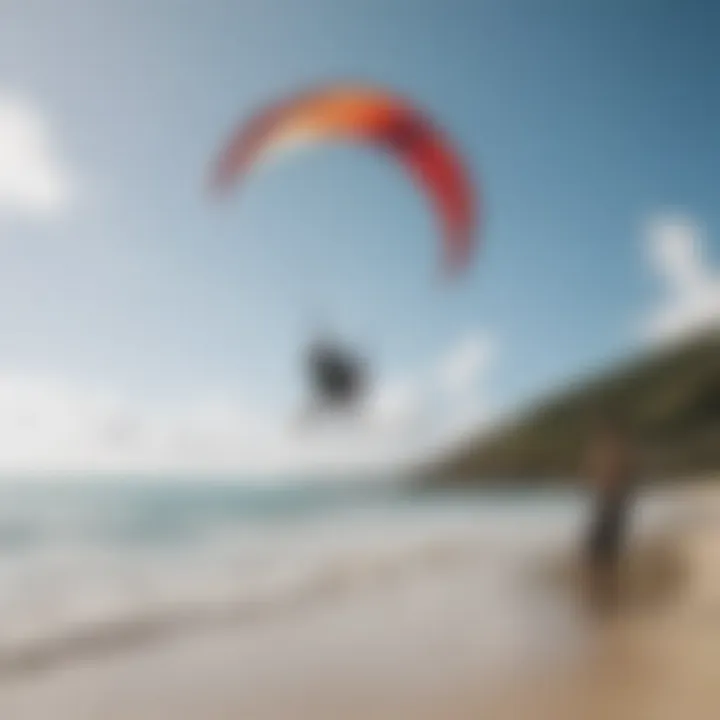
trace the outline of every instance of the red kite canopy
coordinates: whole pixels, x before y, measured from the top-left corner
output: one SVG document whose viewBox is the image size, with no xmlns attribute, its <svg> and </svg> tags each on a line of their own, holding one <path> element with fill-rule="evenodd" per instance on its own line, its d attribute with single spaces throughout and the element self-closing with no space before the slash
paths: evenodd
<svg viewBox="0 0 720 720">
<path fill-rule="evenodd" d="M 407 101 L 387 91 L 360 85 L 335 85 L 305 92 L 263 109 L 237 130 L 221 154 L 212 174 L 212 186 L 218 190 L 225 190 L 236 180 L 244 177 L 253 164 L 272 152 L 298 141 L 332 139 L 366 142 L 386 150 L 398 159 L 430 199 L 442 222 L 446 264 L 452 271 L 465 267 L 471 257 L 475 224 L 474 194 L 472 185 L 458 155 L 434 125 Z"/>
</svg>

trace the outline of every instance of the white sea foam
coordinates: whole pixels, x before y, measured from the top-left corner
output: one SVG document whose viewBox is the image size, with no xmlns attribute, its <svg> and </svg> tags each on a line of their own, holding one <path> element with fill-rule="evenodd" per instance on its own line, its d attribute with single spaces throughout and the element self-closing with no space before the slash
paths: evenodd
<svg viewBox="0 0 720 720">
<path fill-rule="evenodd" d="M 495 590 L 538 558 L 575 545 L 581 529 L 582 509 L 578 498 L 554 496 L 419 497 L 391 495 L 377 498 L 353 497 L 329 500 L 321 493 L 308 497 L 295 489 L 289 499 L 277 489 L 266 495 L 203 486 L 194 489 L 137 490 L 6 491 L 0 516 L 0 673 L 38 668 L 79 655 L 109 652 L 162 637 L 229 623 L 255 623 L 345 594 L 363 592 L 422 573 L 440 574 L 457 563 L 472 564 L 472 572 Z M 643 518 L 644 527 L 663 519 L 663 503 L 656 503 Z"/>
</svg>

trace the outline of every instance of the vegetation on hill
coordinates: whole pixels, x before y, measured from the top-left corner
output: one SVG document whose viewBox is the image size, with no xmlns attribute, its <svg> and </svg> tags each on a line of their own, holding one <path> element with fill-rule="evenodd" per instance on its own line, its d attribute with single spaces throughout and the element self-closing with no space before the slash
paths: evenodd
<svg viewBox="0 0 720 720">
<path fill-rule="evenodd" d="M 656 475 L 687 475 L 720 469 L 720 333 L 713 332 L 695 338 L 682 346 L 641 358 L 545 401 L 514 420 L 455 449 L 432 468 L 431 476 L 463 482 L 499 480 L 562 479 L 576 476 L 580 453 L 588 433 L 598 415 L 606 411 L 620 413 L 645 452 L 648 470 Z"/>
</svg>

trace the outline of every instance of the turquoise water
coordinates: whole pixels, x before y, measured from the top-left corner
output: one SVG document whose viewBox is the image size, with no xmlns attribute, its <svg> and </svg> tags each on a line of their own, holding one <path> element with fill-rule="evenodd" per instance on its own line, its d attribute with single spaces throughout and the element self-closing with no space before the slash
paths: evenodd
<svg viewBox="0 0 720 720">
<path fill-rule="evenodd" d="M 361 593 L 388 580 L 401 582 L 420 573 L 437 573 L 449 564 L 466 563 L 474 577 L 487 577 L 489 586 L 499 584 L 516 568 L 575 546 L 582 533 L 585 509 L 582 495 L 565 491 L 421 493 L 374 481 L 353 484 L 283 483 L 265 484 L 213 479 L 146 481 L 139 479 L 67 479 L 0 483 L 0 666 L 51 651 L 53 656 L 94 645 L 91 639 L 151 626 L 174 630 L 231 617 L 233 621 L 268 622 L 299 603 L 330 602 L 337 593 Z"/>
<path fill-rule="evenodd" d="M 576 493 L 552 491 L 417 492 L 397 485 L 383 486 L 376 482 L 356 485 L 308 483 L 267 484 L 207 479 L 172 481 L 97 478 L 78 480 L 17 482 L 0 482 L 0 552 L 14 552 L 40 544 L 74 537 L 101 543 L 171 543 L 203 538 L 221 530 L 319 522 L 344 515 L 388 513 L 425 515 L 440 512 L 512 514 L 530 510 L 533 515 L 561 514 L 569 508 L 577 508 L 582 499 Z"/>
</svg>

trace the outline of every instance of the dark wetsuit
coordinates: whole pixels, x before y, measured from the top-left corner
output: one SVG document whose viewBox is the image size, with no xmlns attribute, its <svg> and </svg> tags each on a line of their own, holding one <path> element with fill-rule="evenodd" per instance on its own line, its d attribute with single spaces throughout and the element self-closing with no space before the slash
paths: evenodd
<svg viewBox="0 0 720 720">
<path fill-rule="evenodd" d="M 317 345 L 311 348 L 309 355 L 309 367 L 315 393 L 321 401 L 334 405 L 349 405 L 361 392 L 364 379 L 362 365 L 357 359 L 342 351 L 330 345 Z"/>
<path fill-rule="evenodd" d="M 615 489 L 601 491 L 595 501 L 595 507 L 586 549 L 589 562 L 593 566 L 612 567 L 616 566 L 621 554 L 625 542 L 628 508 L 630 503 L 631 489 L 630 483 L 626 482 Z"/>
</svg>

